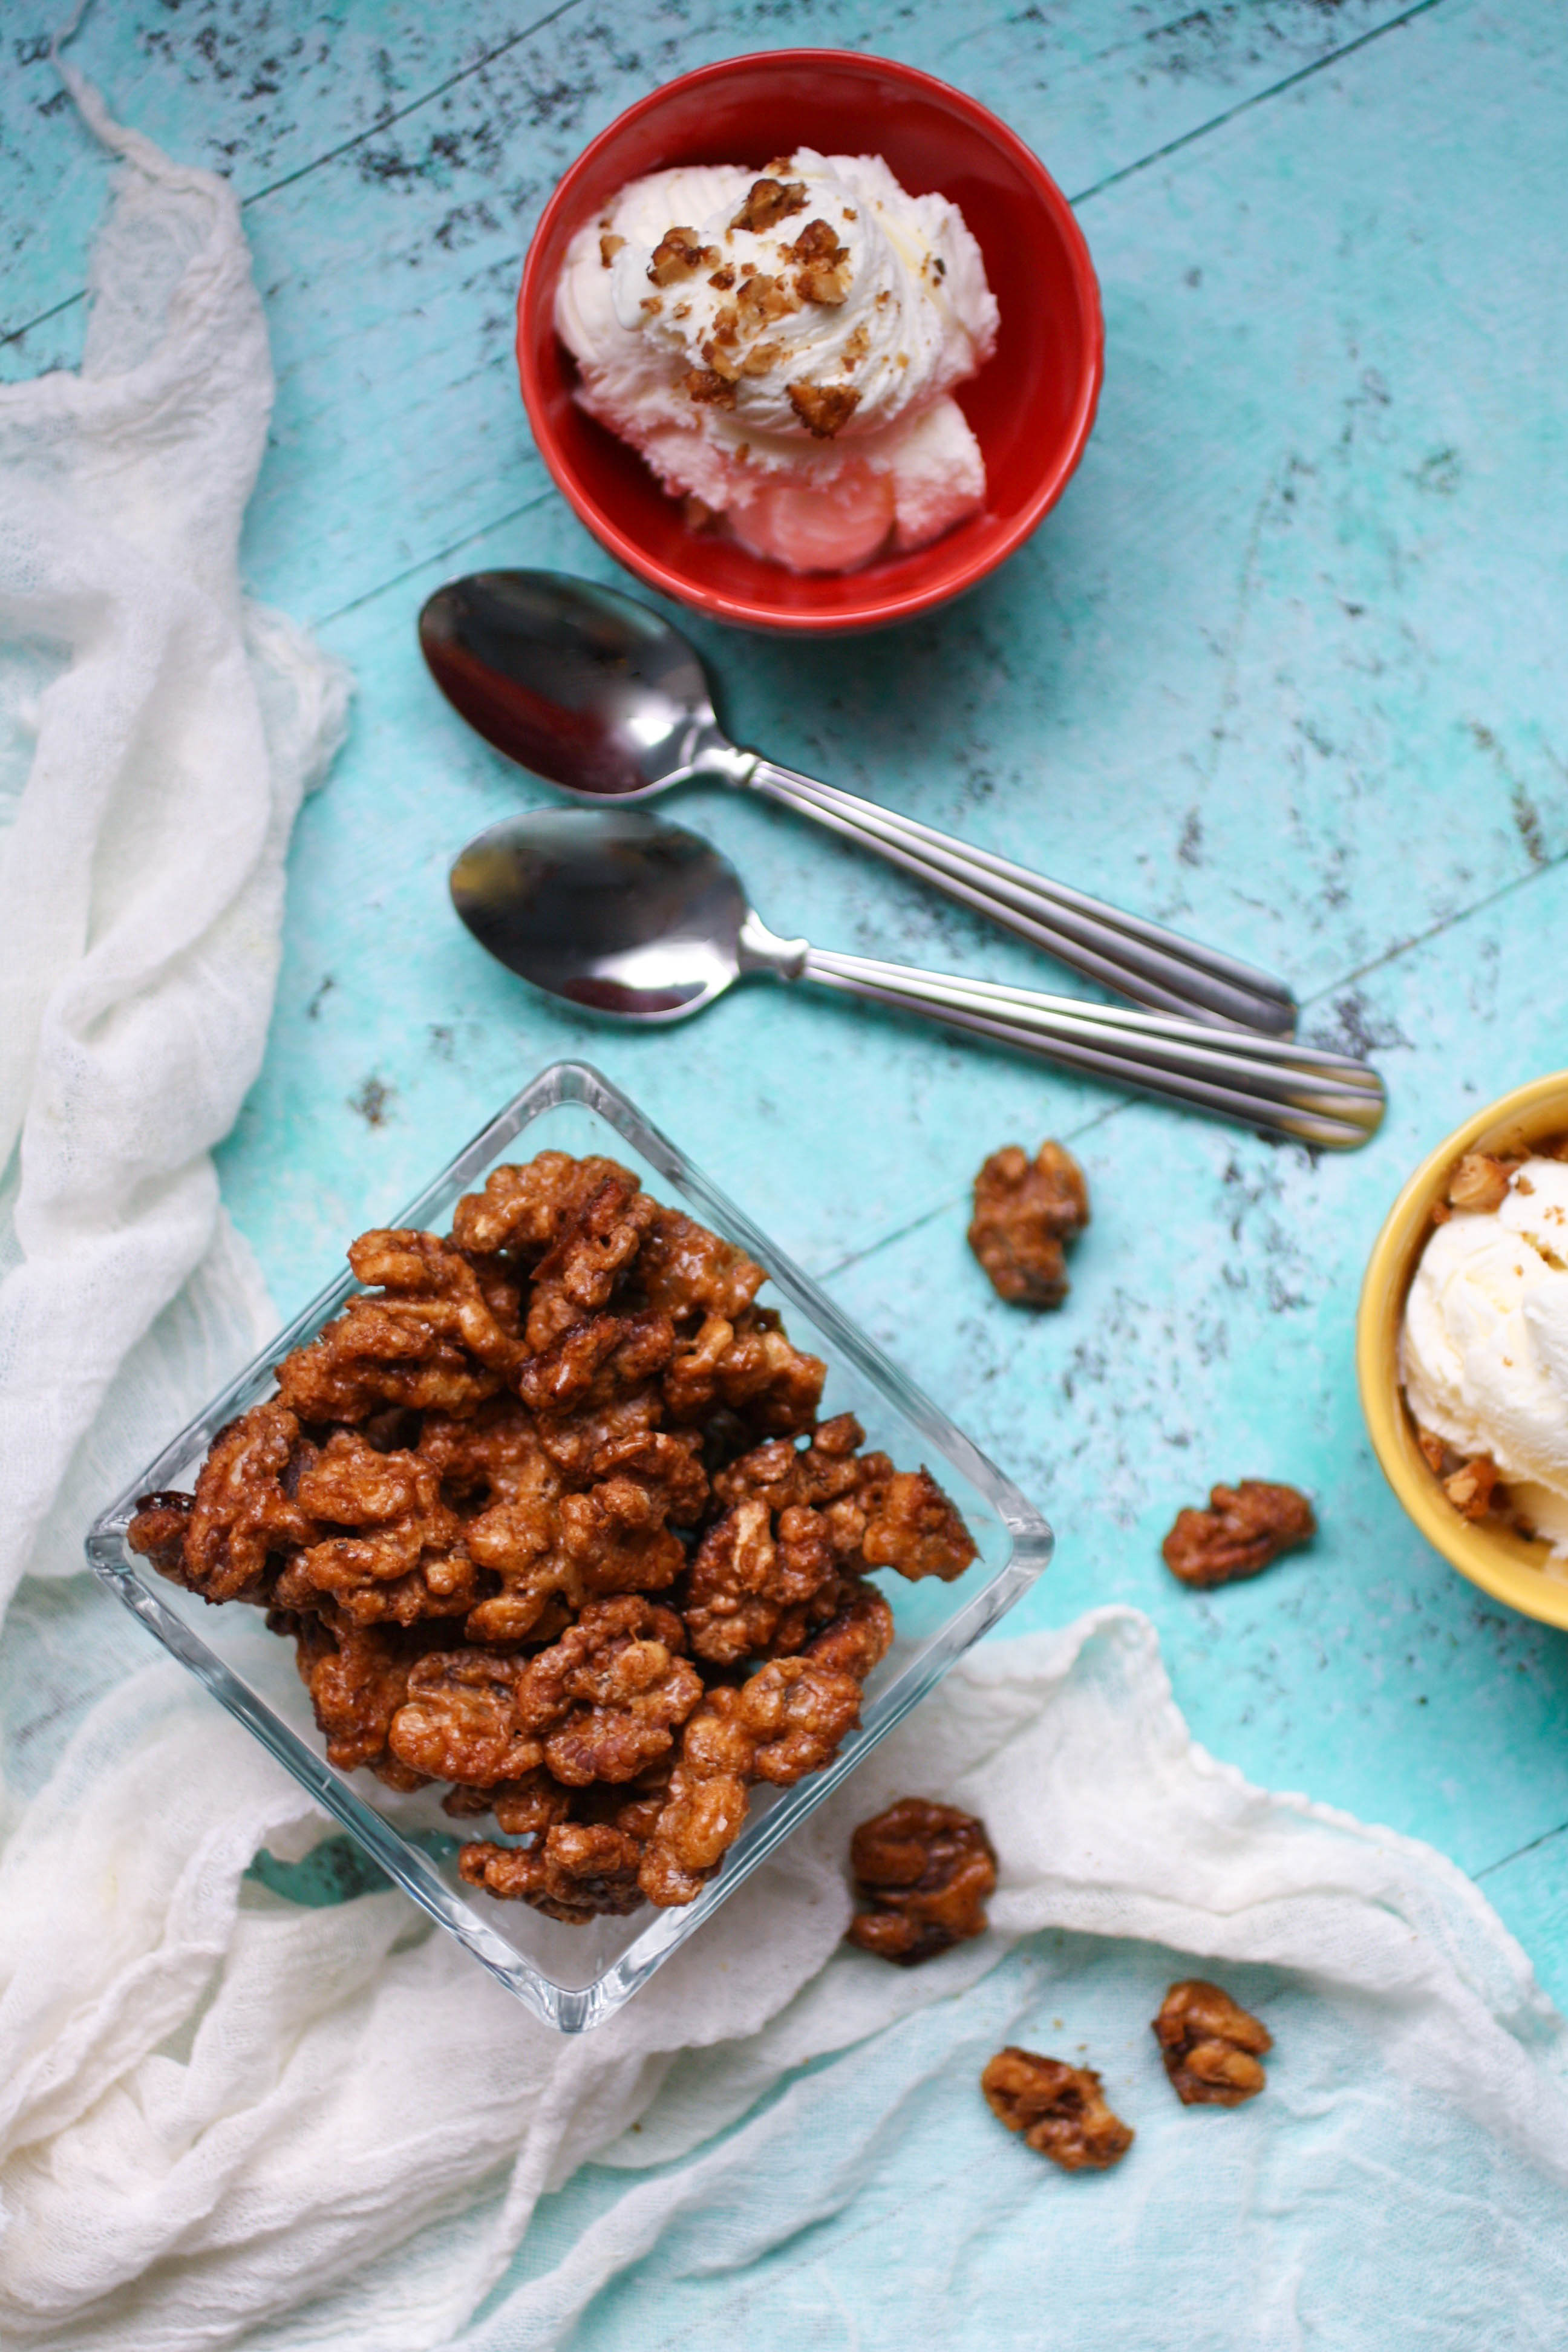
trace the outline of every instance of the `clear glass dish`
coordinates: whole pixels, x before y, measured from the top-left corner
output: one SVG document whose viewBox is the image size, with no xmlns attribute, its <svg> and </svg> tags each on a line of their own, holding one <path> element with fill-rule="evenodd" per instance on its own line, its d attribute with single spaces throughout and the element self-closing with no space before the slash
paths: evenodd
<svg viewBox="0 0 1568 2352">
<path fill-rule="evenodd" d="M 980 1553 L 962 1580 L 910 1585 L 890 1572 L 878 1579 L 896 1616 L 895 1645 L 867 1683 L 862 1723 L 827 1769 L 792 1788 L 756 1791 L 746 1826 L 718 1876 L 690 1906 L 569 1927 L 466 1887 L 455 1868 L 459 1843 L 434 1790 L 400 1797 L 365 1771 L 343 1775 L 327 1764 L 289 1644 L 264 1633 L 255 1609 L 212 1605 L 159 1577 L 124 1540 L 139 1496 L 191 1484 L 216 1433 L 273 1391 L 272 1368 L 284 1353 L 313 1338 L 360 1286 L 345 1269 L 147 1468 L 95 1523 L 86 1543 L 90 1567 L 121 1601 L 291 1772 L 374 1864 L 545 2022 L 566 2033 L 584 2031 L 612 2015 L 933 1686 L 955 1659 L 1015 1602 L 1049 1562 L 1052 1530 L 1016 1487 L 609 1082 L 584 1064 L 557 1063 L 527 1086 L 408 1205 L 395 1223 L 445 1232 L 458 1196 L 481 1185 L 492 1165 L 549 1147 L 581 1155 L 604 1152 L 632 1167 L 654 1195 L 679 1204 L 766 1266 L 791 1338 L 828 1362 L 824 1414 L 851 1410 L 901 1468 L 927 1462 L 965 1517 Z"/>
</svg>

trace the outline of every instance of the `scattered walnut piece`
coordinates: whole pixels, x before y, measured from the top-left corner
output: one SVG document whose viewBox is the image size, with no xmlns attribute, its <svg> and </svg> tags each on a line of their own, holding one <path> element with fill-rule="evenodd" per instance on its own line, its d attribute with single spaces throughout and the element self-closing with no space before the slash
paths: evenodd
<svg viewBox="0 0 1568 2352">
<path fill-rule="evenodd" d="M 989 2061 L 981 2077 L 982 2091 L 993 2111 L 1009 2130 L 1022 2133 L 1027 2145 L 1066 2170 L 1106 2169 L 1119 2162 L 1133 2141 L 1135 2132 L 1114 2115 L 1103 2098 L 1101 2079 L 1097 2073 L 1009 2045 Z"/>
<path fill-rule="evenodd" d="M 1499 1208 L 1508 1192 L 1510 1175 L 1519 1163 L 1479 1153 L 1468 1153 L 1459 1160 L 1449 1177 L 1446 1192 L 1447 1205 L 1457 1211 L 1475 1213 L 1489 1213 Z"/>
<path fill-rule="evenodd" d="M 1211 1490 L 1209 1509 L 1182 1508 L 1162 1548 L 1165 1562 L 1178 1580 L 1194 1588 L 1207 1590 L 1258 1573 L 1281 1554 L 1307 1542 L 1316 1534 L 1316 1522 L 1309 1498 L 1289 1486 L 1245 1479 L 1235 1489 L 1219 1484 Z"/>
<path fill-rule="evenodd" d="M 786 251 L 796 265 L 794 286 L 803 300 L 824 306 L 837 307 L 847 299 L 849 285 L 849 252 L 826 221 L 819 218 L 810 222 Z"/>
<path fill-rule="evenodd" d="M 1259 2059 L 1272 2048 L 1272 2038 L 1266 2028 L 1214 1983 L 1198 1979 L 1172 1984 L 1152 2026 L 1169 2079 L 1184 2105 L 1211 2104 L 1232 2107 L 1252 2098 L 1265 2087 L 1266 2078 Z"/>
<path fill-rule="evenodd" d="M 689 370 L 683 379 L 684 387 L 689 398 L 695 404 L 733 408 L 736 398 L 733 384 L 710 367 Z"/>
<path fill-rule="evenodd" d="M 739 211 L 730 224 L 731 228 L 763 234 L 775 226 L 779 222 L 804 209 L 808 197 L 805 184 L 765 175 L 754 182 Z"/>
<path fill-rule="evenodd" d="M 846 426 L 859 403 L 859 392 L 846 384 L 820 386 L 803 380 L 787 384 L 786 391 L 792 408 L 815 438 L 832 439 Z"/>
<path fill-rule="evenodd" d="M 700 246 L 696 230 L 683 225 L 670 227 L 653 250 L 647 276 L 654 285 L 663 288 L 693 275 L 700 267 L 714 268 L 721 259 L 717 247 Z"/>
<path fill-rule="evenodd" d="M 921 1964 L 958 1943 L 984 1933 L 987 1924 L 984 1903 L 996 1885 L 995 1858 L 983 1822 L 953 1807 L 907 1797 L 858 1827 L 851 1842 L 850 1856 L 857 1896 L 870 1906 L 851 1922 L 847 1937 L 861 1948 L 904 1967 Z"/>
<path fill-rule="evenodd" d="M 605 233 L 600 236 L 599 246 L 602 266 L 609 269 L 613 265 L 616 255 L 624 247 L 626 240 L 621 236 L 612 233 Z"/>
<path fill-rule="evenodd" d="M 1087 1185 L 1079 1165 L 1059 1144 L 1044 1141 L 1031 1164 L 1022 1148 L 1011 1145 L 991 1155 L 982 1166 L 973 1186 L 973 1216 L 968 1231 L 969 1244 L 998 1295 L 1008 1302 L 1051 1308 L 1061 1304 L 1068 1291 L 1063 1247 L 1091 1222 Z"/>
<path fill-rule="evenodd" d="M 1486 1517 L 1492 1508 L 1498 1480 L 1497 1466 L 1489 1455 L 1480 1455 L 1463 1462 L 1458 1468 L 1442 1480 L 1443 1491 L 1455 1509 L 1467 1520 L 1477 1521 Z"/>
</svg>

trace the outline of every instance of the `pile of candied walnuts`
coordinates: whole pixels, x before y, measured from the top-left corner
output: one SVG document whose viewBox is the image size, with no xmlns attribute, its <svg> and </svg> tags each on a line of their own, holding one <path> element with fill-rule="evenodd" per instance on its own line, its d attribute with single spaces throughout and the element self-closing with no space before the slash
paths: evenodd
<svg viewBox="0 0 1568 2352">
<path fill-rule="evenodd" d="M 897 1471 L 848 1414 L 818 1422 L 826 1366 L 793 1347 L 775 1311 L 755 1305 L 764 1270 L 689 1216 L 656 1202 L 613 1160 L 552 1152 L 501 1169 L 458 1205 L 449 1239 L 410 1229 L 366 1233 L 348 1253 L 365 1294 L 277 1369 L 277 1393 L 218 1433 L 190 1495 L 143 1497 L 129 1541 L 165 1575 L 206 1598 L 263 1606 L 269 1629 L 290 1639 L 333 1765 L 371 1769 L 395 1790 L 447 1781 L 449 1815 L 493 1821 L 498 1833 L 461 1848 L 464 1880 L 568 1922 L 691 1901 L 740 1833 L 752 1785 L 790 1785 L 826 1765 L 859 1718 L 862 1684 L 891 1643 L 893 1617 L 870 1572 L 955 1579 L 976 1556 L 962 1517 L 925 1469 Z"/>
</svg>

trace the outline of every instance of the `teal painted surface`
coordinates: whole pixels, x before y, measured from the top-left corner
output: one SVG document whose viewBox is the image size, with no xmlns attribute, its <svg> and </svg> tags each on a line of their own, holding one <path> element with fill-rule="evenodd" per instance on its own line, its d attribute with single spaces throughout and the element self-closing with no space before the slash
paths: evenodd
<svg viewBox="0 0 1568 2352">
<path fill-rule="evenodd" d="M 279 0 L 128 0 L 90 18 L 77 52 L 121 112 L 181 155 L 232 168 L 247 204 L 281 382 L 272 442 L 247 537 L 251 584 L 319 626 L 359 676 L 353 739 L 295 840 L 283 981 L 266 1068 L 221 1162 L 226 1195 L 288 1308 L 322 1280 L 348 1233 L 391 1210 L 522 1079 L 563 1051 L 595 1059 L 835 1292 L 1049 1511 L 1061 1550 L 1017 1624 L 1058 1622 L 1112 1596 L 1149 1610 L 1197 1735 L 1246 1770 L 1434 1841 L 1479 1876 L 1559 1999 L 1568 1999 L 1568 1638 L 1490 1608 L 1418 1540 L 1386 1494 L 1362 1434 L 1349 1352 L 1356 1285 L 1373 1233 L 1410 1163 L 1479 1100 L 1568 1059 L 1568 726 L 1563 661 L 1568 338 L 1559 285 L 1568 201 L 1568 29 L 1552 0 L 1438 0 L 1417 10 L 1285 0 L 1192 12 L 1144 5 L 824 6 L 578 0 L 534 16 L 489 0 L 455 11 Z M 512 562 L 617 576 L 547 486 L 522 423 L 508 348 L 520 253 L 552 178 L 585 139 L 647 85 L 700 59 L 780 40 L 847 39 L 943 71 L 1002 110 L 1079 201 L 1108 314 L 1106 397 L 1084 467 L 1033 544 L 968 602 L 900 634 L 833 646 L 783 646 L 696 625 L 741 740 L 1253 956 L 1297 980 L 1314 1034 L 1372 1042 L 1394 1093 L 1386 1132 L 1363 1155 L 1321 1161 L 851 1011 L 755 990 L 678 1033 L 632 1040 L 546 1011 L 478 955 L 446 905 L 446 864 L 481 823 L 548 796 L 469 739 L 425 679 L 412 635 L 420 599 L 452 571 Z M 84 256 L 107 176 L 10 15 L 0 117 L 6 372 L 24 374 L 75 350 Z M 702 790 L 678 809 L 732 853 L 769 921 L 844 947 L 1056 983 L 1054 969 L 789 820 Z M 984 1150 L 1052 1132 L 1081 1152 L 1096 1206 L 1062 1313 L 1033 1320 L 995 1302 L 963 1249 L 967 1184 Z M 1291 1477 L 1319 1497 L 1322 1540 L 1264 1578 L 1205 1599 L 1176 1589 L 1156 1554 L 1174 1507 L 1239 1474 Z"/>
</svg>

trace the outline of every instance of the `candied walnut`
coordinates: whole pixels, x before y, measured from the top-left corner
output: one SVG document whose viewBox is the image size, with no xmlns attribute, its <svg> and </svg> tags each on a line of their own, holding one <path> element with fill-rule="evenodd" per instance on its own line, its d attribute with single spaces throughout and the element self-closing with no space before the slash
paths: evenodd
<svg viewBox="0 0 1568 2352">
<path fill-rule="evenodd" d="M 1164 1560 L 1179 1581 L 1205 1591 L 1258 1573 L 1281 1554 L 1310 1540 L 1316 1534 L 1316 1522 L 1309 1499 L 1291 1486 L 1245 1479 L 1234 1489 L 1219 1484 L 1211 1490 L 1209 1509 L 1182 1508 L 1162 1548 Z"/>
<path fill-rule="evenodd" d="M 556 1644 L 531 1658 L 516 1682 L 513 1709 L 518 1721 L 542 1734 L 543 1758 L 554 1777 L 571 1786 L 584 1787 L 595 1780 L 621 1782 L 632 1780 L 672 1748 L 674 1732 L 692 1712 L 703 1694 L 700 1678 L 684 1656 L 684 1633 L 676 1612 L 633 1595 L 589 1604 Z"/>
<path fill-rule="evenodd" d="M 982 2074 L 981 2087 L 991 2109 L 1009 2130 L 1022 2133 L 1027 2145 L 1066 2170 L 1107 2169 L 1121 2160 L 1134 2138 L 1134 2131 L 1113 2114 L 1103 2097 L 1101 2079 L 1096 2072 L 1010 2046 L 994 2056 Z"/>
<path fill-rule="evenodd" d="M 955 1808 L 908 1797 L 856 1828 L 849 1851 L 857 1897 L 868 1906 L 851 1922 L 847 1937 L 861 1948 L 902 1966 L 918 1965 L 986 1929 L 985 1902 L 996 1885 L 995 1857 L 982 1821 Z"/>
<path fill-rule="evenodd" d="M 1513 1170 L 1519 1163 L 1479 1153 L 1468 1153 L 1460 1158 L 1450 1175 L 1445 1193 L 1448 1207 L 1461 1212 L 1482 1213 L 1497 1211 L 1506 1196 Z"/>
<path fill-rule="evenodd" d="M 859 1722 L 860 1687 L 853 1678 L 815 1660 L 795 1657 L 769 1663 L 740 1687 L 720 1685 L 710 1689 L 684 1728 L 679 1759 L 671 1774 L 668 1797 L 648 1838 L 639 1876 L 643 1891 L 658 1906 L 680 1906 L 691 1901 L 713 1874 L 745 1822 L 748 1786 L 759 1780 L 789 1786 L 832 1759 L 844 1736 Z"/>
<path fill-rule="evenodd" d="M 386 1742 L 398 1760 L 425 1776 L 478 1788 L 519 1780 L 537 1770 L 544 1763 L 542 1742 L 517 1720 L 516 1685 L 528 1663 L 522 1657 L 473 1648 L 436 1652 L 420 1660 L 409 1675 L 405 1697 L 390 1719 Z"/>
<path fill-rule="evenodd" d="M 461 1198 L 453 1213 L 452 1238 L 458 1248 L 489 1256 L 513 1251 L 529 1261 L 541 1256 L 607 1181 L 615 1180 L 633 1191 L 637 1181 L 629 1171 L 607 1158 L 592 1156 L 578 1160 L 563 1152 L 547 1150 L 527 1163 L 504 1165 L 490 1171 L 482 1192 Z"/>
<path fill-rule="evenodd" d="M 656 1431 L 663 1408 L 657 1391 L 617 1399 L 603 1406 L 589 1405 L 568 1416 L 542 1420 L 538 1425 L 539 1442 L 549 1460 L 564 1479 L 582 1485 L 603 1474 L 601 1466 L 609 1450 Z"/>
<path fill-rule="evenodd" d="M 805 183 L 763 176 L 753 183 L 739 211 L 730 224 L 730 227 L 762 235 L 805 208 L 808 197 Z"/>
<path fill-rule="evenodd" d="M 512 1781 L 502 1781 L 489 1789 L 455 1785 L 442 1801 L 443 1810 L 454 1819 L 492 1814 L 499 1827 L 508 1837 L 534 1834 L 571 1817 L 573 1793 L 560 1785 L 546 1770 L 539 1769 Z"/>
<path fill-rule="evenodd" d="M 489 1843 L 469 1843 L 460 1850 L 458 1867 L 464 1881 L 500 1899 L 521 1899 L 545 1915 L 569 1925 L 582 1925 L 599 1916 L 622 1916 L 637 1908 L 644 1899 L 637 1876 L 644 1851 L 638 1839 L 609 1824 L 564 1823 L 551 1826 L 538 1844 L 526 1849 Z"/>
<path fill-rule="evenodd" d="M 840 244 L 835 231 L 826 220 L 818 218 L 810 222 L 787 249 L 791 259 L 798 264 L 794 283 L 803 299 L 824 306 L 837 307 L 847 299 L 850 279 L 848 248 Z"/>
<path fill-rule="evenodd" d="M 412 1451 L 377 1451 L 355 1430 L 337 1430 L 298 1475 L 297 1498 L 319 1528 L 318 1538 L 292 1555 L 276 1592 L 280 1605 L 310 1607 L 312 1594 L 330 1594 L 355 1622 L 412 1622 L 426 1616 L 461 1615 L 476 1598 L 473 1565 L 458 1545 L 459 1520 L 441 1498 L 439 1475 L 432 1465 Z"/>
<path fill-rule="evenodd" d="M 171 1580 L 183 1583 L 185 1540 L 194 1503 L 194 1496 L 179 1491 L 163 1491 L 141 1496 L 126 1533 L 129 1548 L 151 1560 L 155 1569 Z"/>
<path fill-rule="evenodd" d="M 560 1504 L 561 1536 L 560 1548 L 563 1587 L 572 1597 L 628 1594 L 662 1590 L 673 1581 L 686 1564 L 680 1540 L 665 1528 L 663 1497 L 655 1490 L 630 1477 L 613 1475 L 584 1495 L 566 1495 Z"/>
<path fill-rule="evenodd" d="M 414 1229 L 373 1231 L 356 1239 L 347 1254 L 356 1277 L 370 1289 L 380 1289 L 385 1304 L 405 1301 L 418 1302 L 416 1319 L 430 1326 L 440 1339 L 458 1345 L 488 1367 L 504 1373 L 513 1368 L 520 1352 L 516 1336 L 500 1327 L 487 1300 L 475 1268 L 465 1255 L 435 1236 Z"/>
<path fill-rule="evenodd" d="M 740 1250 L 679 1211 L 657 1206 L 637 1257 L 636 1280 L 647 1307 L 668 1315 L 679 1328 L 715 1316 L 732 1322 L 749 1307 L 767 1277 L 765 1272 Z"/>
<path fill-rule="evenodd" d="M 331 1608 L 321 1613 L 275 1611 L 267 1619 L 271 1630 L 294 1638 L 298 1668 L 309 1693 L 317 1726 L 327 1737 L 327 1760 L 342 1771 L 368 1767 L 391 1786 L 406 1790 L 422 1785 L 426 1776 L 389 1751 L 388 1736 L 393 1719 L 406 1697 L 410 1675 L 423 1655 L 423 1635 L 393 1627 L 361 1628 Z"/>
<path fill-rule="evenodd" d="M 702 1433 L 690 1428 L 670 1432 L 650 1429 L 605 1442 L 592 1456 L 592 1475 L 596 1478 L 627 1477 L 636 1481 L 658 1500 L 663 1519 L 679 1527 L 695 1528 L 710 1499 L 710 1483 L 701 1459 Z"/>
<path fill-rule="evenodd" d="M 796 1351 L 782 1330 L 772 1309 L 751 1307 L 732 1320 L 710 1315 L 690 1341 L 679 1344 L 660 1383 L 664 1400 L 677 1421 L 703 1420 L 717 1403 L 737 1411 L 758 1430 L 791 1433 L 811 1426 L 826 1377 L 823 1360 Z"/>
<path fill-rule="evenodd" d="M 826 1529 L 818 1514 L 805 1506 L 790 1505 L 774 1518 L 766 1501 L 752 1496 L 733 1506 L 706 1532 L 693 1562 L 683 1612 L 694 1652 L 710 1663 L 731 1664 L 776 1643 L 785 1613 L 820 1601 L 818 1623 L 836 1614 L 839 1578 Z M 810 1627 L 803 1617 L 793 1647 L 800 1647 Z"/>
<path fill-rule="evenodd" d="M 848 384 L 818 385 L 806 381 L 796 381 L 785 386 L 791 407 L 815 438 L 832 439 L 844 428 L 859 404 L 860 394 Z"/>
<path fill-rule="evenodd" d="M 977 1556 L 977 1549 L 960 1513 L 923 1466 L 916 1472 L 894 1472 L 867 1495 L 863 1556 L 868 1567 L 890 1567 L 911 1582 L 931 1576 L 949 1582 L 963 1575 Z"/>
<path fill-rule="evenodd" d="M 737 403 L 733 384 L 710 367 L 689 370 L 682 380 L 689 397 L 695 404 L 733 408 Z"/>
<path fill-rule="evenodd" d="M 891 1647 L 895 1631 L 892 1612 L 884 1596 L 873 1586 L 856 1578 L 840 1586 L 837 1613 L 805 1644 L 806 1656 L 863 1683 Z"/>
<path fill-rule="evenodd" d="M 278 1368 L 279 1401 L 306 1423 L 360 1423 L 391 1406 L 467 1412 L 500 1390 L 500 1372 L 476 1363 L 460 1345 L 440 1337 L 432 1321 L 419 1314 L 416 1302 L 358 1297 L 312 1341 L 286 1357 Z"/>
<path fill-rule="evenodd" d="M 1171 1985 L 1152 2026 L 1168 2077 L 1184 2105 L 1211 2104 L 1232 2107 L 1255 2096 L 1265 2087 L 1266 2078 L 1259 2058 L 1272 2048 L 1272 2037 L 1261 2022 L 1240 2007 L 1216 1985 L 1205 1980 L 1185 1980 Z"/>
<path fill-rule="evenodd" d="M 696 229 L 678 225 L 668 229 L 652 252 L 647 277 L 656 285 L 663 288 L 689 277 L 700 267 L 717 265 L 721 257 L 717 247 L 701 246 Z"/>
<path fill-rule="evenodd" d="M 642 1236 L 655 1214 L 654 1206 L 638 1190 L 634 1176 L 608 1176 L 562 1228 L 533 1270 L 533 1286 L 526 1327 L 528 1346 L 537 1356 L 572 1327 L 604 1309 L 638 1252 Z"/>
<path fill-rule="evenodd" d="M 523 1366 L 517 1381 L 520 1394 L 540 1417 L 558 1417 L 575 1411 L 584 1403 L 605 1403 L 640 1389 L 673 1358 L 676 1336 L 668 1315 L 650 1312 L 629 1316 L 597 1314 L 573 1324 Z"/>
<path fill-rule="evenodd" d="M 1077 1161 L 1060 1146 L 1047 1139 L 1031 1163 L 1020 1147 L 1010 1146 L 988 1157 L 974 1181 L 973 1219 L 968 1231 L 969 1244 L 998 1295 L 1008 1302 L 1047 1307 L 1061 1305 L 1068 1291 L 1063 1247 L 1090 1223 L 1087 1184 Z"/>
<path fill-rule="evenodd" d="M 282 1565 L 279 1555 L 315 1539 L 318 1528 L 293 1492 L 302 1466 L 314 1450 L 301 1444 L 297 1417 L 276 1402 L 258 1405 L 218 1433 L 198 1475 L 194 1497 L 188 1501 L 182 1543 L 174 1545 L 179 1499 L 166 1495 L 145 1498 L 127 1532 L 132 1548 L 153 1559 L 162 1573 L 212 1601 L 265 1600 Z"/>
</svg>

